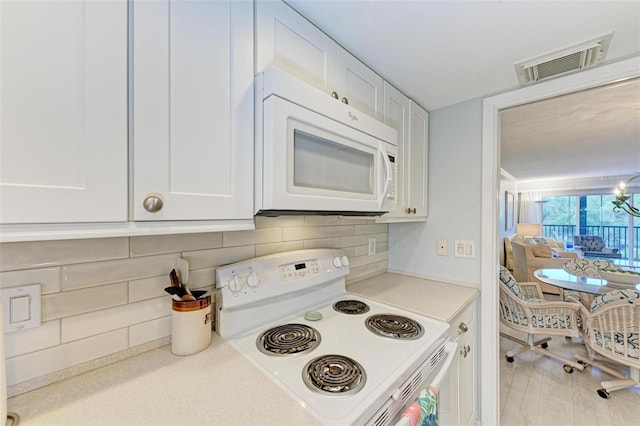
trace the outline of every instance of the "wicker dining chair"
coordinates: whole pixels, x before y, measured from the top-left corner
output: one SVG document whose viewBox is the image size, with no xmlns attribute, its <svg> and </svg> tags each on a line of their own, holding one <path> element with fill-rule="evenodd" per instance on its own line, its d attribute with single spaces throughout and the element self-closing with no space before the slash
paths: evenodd
<svg viewBox="0 0 640 426">
<path fill-rule="evenodd" d="M 515 355 L 530 350 L 535 351 L 564 363 L 564 370 L 568 373 L 572 373 L 575 368 L 581 370 L 585 367 L 580 363 L 552 352 L 548 350 L 548 343 L 552 337 L 545 337 L 539 340 L 535 340 L 536 335 L 572 337 L 580 337 L 578 321 L 581 304 L 561 301 L 546 301 L 538 284 L 533 282 L 517 282 L 506 268 L 501 265 L 500 269 L 499 296 L 499 311 L 501 323 L 514 330 L 526 333 L 528 339 L 524 341 L 504 333 L 500 333 L 501 336 L 516 342 L 523 346 L 507 352 L 505 356 L 508 362 L 513 362 Z"/>
<path fill-rule="evenodd" d="M 640 351 L 639 346 L 640 324 L 640 291 L 631 289 L 629 290 L 615 290 L 595 298 L 591 305 L 591 309 L 582 308 L 582 324 L 584 341 L 588 352 L 588 357 L 575 355 L 580 362 L 591 365 L 620 379 L 601 381 L 602 388 L 596 391 L 603 398 L 610 398 L 610 393 L 614 391 L 640 385 Z M 611 361 L 629 368 L 628 376 L 597 361 L 600 360 Z"/>
</svg>

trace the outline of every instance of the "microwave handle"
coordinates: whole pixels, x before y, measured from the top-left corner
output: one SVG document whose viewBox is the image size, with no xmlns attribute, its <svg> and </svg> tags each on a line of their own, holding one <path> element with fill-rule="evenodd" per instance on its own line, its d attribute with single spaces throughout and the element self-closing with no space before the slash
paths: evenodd
<svg viewBox="0 0 640 426">
<path fill-rule="evenodd" d="M 391 164 L 388 157 L 388 154 L 384 148 L 383 142 L 379 142 L 379 151 L 382 157 L 385 167 L 386 174 L 384 187 L 382 191 L 378 200 L 379 210 L 382 210 L 382 206 L 384 199 L 388 192 L 391 179 L 392 179 L 391 172 Z"/>
</svg>

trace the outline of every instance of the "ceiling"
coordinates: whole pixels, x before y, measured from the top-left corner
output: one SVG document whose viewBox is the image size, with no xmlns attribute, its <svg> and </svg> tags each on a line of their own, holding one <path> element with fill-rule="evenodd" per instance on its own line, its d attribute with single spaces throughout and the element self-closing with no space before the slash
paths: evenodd
<svg viewBox="0 0 640 426">
<path fill-rule="evenodd" d="M 518 1 L 336 0 L 285 0 L 291 5 L 394 85 L 430 111 L 471 99 L 492 95 L 521 87 L 518 82 L 514 64 L 568 47 L 614 31 L 605 63 L 640 55 L 640 1 Z M 565 178 L 624 175 L 640 169 L 640 92 L 636 83 L 575 94 L 518 107 L 504 113 L 501 140 L 503 168 L 518 180 L 533 180 L 545 177 Z"/>
<path fill-rule="evenodd" d="M 501 167 L 519 181 L 546 179 L 574 179 L 626 175 L 635 171 L 640 172 L 640 77 L 630 80 L 607 85 L 514 107 L 501 111 Z"/>
</svg>

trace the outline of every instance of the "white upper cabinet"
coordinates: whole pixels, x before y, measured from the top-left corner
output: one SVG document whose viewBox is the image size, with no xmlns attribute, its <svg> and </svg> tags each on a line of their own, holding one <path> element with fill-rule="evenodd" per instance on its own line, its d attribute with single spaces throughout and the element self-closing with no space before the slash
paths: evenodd
<svg viewBox="0 0 640 426">
<path fill-rule="evenodd" d="M 135 221 L 238 219 L 252 219 L 253 212 L 253 3 L 245 1 L 225 1 L 191 2 L 165 1 L 138 1 L 133 4 L 133 121 L 132 125 L 133 161 L 133 217 Z"/>
<path fill-rule="evenodd" d="M 396 185 L 396 195 L 398 210 L 385 215 L 385 218 L 392 217 L 404 217 L 410 215 L 404 211 L 409 207 L 407 203 L 405 192 L 406 170 L 405 164 L 409 142 L 410 109 L 411 101 L 408 97 L 387 82 L 384 82 L 384 122 L 398 131 L 398 159 L 396 169 L 397 174 Z"/>
<path fill-rule="evenodd" d="M 407 177 L 405 182 L 409 184 L 405 189 L 405 193 L 408 197 L 407 203 L 411 210 L 411 214 L 418 217 L 427 217 L 427 211 L 428 169 L 428 112 L 411 100 L 410 117 L 409 148 L 403 160 L 408 169 L 406 175 Z"/>
<path fill-rule="evenodd" d="M 383 121 L 383 78 L 373 71 L 351 54 L 341 47 L 338 47 L 337 70 L 337 92 L 340 100 L 345 102 L 357 109 L 379 120 Z"/>
<path fill-rule="evenodd" d="M 127 221 L 127 0 L 98 1 L 0 1 L 0 22 L 2 46 L 0 57 L 1 72 L 0 91 L 0 222 L 6 224 L 86 222 L 114 222 Z"/>
<path fill-rule="evenodd" d="M 398 210 L 385 215 L 377 221 L 383 222 L 406 221 L 425 221 L 427 214 L 428 127 L 428 113 L 405 95 L 388 83 L 384 81 L 384 122 L 398 131 L 398 141 L 397 190 Z"/>
<path fill-rule="evenodd" d="M 337 44 L 329 37 L 292 8 L 280 1 L 256 1 L 256 72 L 260 73 L 270 66 L 275 65 L 308 83 L 324 91 L 329 95 L 336 90 L 337 54 Z"/>
<path fill-rule="evenodd" d="M 283 2 L 267 1 L 257 1 L 256 6 L 256 73 L 262 72 L 271 65 L 275 65 L 306 82 L 373 117 L 383 121 L 383 79 L 359 60 L 337 44 L 334 40 L 289 6 Z"/>
</svg>

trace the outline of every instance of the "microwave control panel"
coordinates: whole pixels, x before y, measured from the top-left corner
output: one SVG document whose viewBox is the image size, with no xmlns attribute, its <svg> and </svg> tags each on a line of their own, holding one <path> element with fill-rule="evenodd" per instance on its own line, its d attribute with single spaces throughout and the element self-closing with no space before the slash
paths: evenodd
<svg viewBox="0 0 640 426">
<path fill-rule="evenodd" d="M 390 164 L 390 174 L 391 174 L 390 178 L 389 189 L 387 194 L 387 198 L 392 199 L 396 199 L 396 183 L 397 171 L 397 167 L 394 155 L 388 155 L 389 160 Z"/>
</svg>

